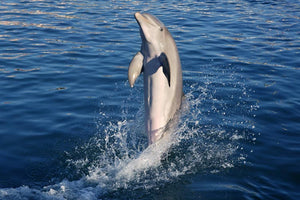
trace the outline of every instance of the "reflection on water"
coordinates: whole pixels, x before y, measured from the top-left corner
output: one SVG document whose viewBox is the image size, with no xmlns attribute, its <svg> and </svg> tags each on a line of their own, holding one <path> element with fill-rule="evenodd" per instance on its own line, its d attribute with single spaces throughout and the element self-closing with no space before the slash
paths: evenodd
<svg viewBox="0 0 300 200">
<path fill-rule="evenodd" d="M 53 26 L 46 24 L 42 24 L 30 23 L 15 21 L 2 21 L 1 20 L 0 25 L 13 26 L 31 27 L 43 28 L 48 29 L 67 30 L 72 29 L 71 25 L 70 27 L 67 27 Z"/>
</svg>

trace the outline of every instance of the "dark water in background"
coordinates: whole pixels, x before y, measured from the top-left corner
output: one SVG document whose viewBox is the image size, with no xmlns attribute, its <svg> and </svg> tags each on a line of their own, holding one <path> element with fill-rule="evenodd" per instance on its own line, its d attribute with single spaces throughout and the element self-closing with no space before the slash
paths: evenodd
<svg viewBox="0 0 300 200">
<path fill-rule="evenodd" d="M 296 199 L 300 199 L 300 124 L 300 75 L 299 71 L 300 57 L 300 5 L 299 1 L 191 1 L 154 1 L 147 3 L 140 1 L 43 1 L 11 1 L 0 2 L 0 189 L 0 199 Z M 127 82 L 127 68 L 131 59 L 140 47 L 138 26 L 133 17 L 135 11 L 149 12 L 161 19 L 169 29 L 177 43 L 181 58 L 186 98 L 180 121 L 172 137 L 164 139 L 158 147 L 146 148 L 146 138 L 143 132 L 143 87 L 141 77 L 132 90 Z"/>
</svg>

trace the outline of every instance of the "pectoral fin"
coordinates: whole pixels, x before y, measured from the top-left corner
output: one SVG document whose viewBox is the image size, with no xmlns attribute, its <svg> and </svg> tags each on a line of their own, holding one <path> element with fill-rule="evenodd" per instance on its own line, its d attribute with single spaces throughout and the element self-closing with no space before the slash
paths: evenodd
<svg viewBox="0 0 300 200">
<path fill-rule="evenodd" d="M 166 54 L 165 53 L 161 53 L 160 57 L 159 55 L 159 60 L 163 68 L 163 72 L 165 75 L 168 81 L 169 87 L 170 85 L 170 77 L 171 79 L 170 74 L 171 74 L 170 72 L 170 68 L 168 59 Z"/>
<path fill-rule="evenodd" d="M 143 60 L 144 58 L 141 52 L 138 52 L 133 58 L 130 63 L 128 71 L 128 79 L 131 87 L 133 87 L 135 81 L 142 71 L 143 69 Z"/>
</svg>

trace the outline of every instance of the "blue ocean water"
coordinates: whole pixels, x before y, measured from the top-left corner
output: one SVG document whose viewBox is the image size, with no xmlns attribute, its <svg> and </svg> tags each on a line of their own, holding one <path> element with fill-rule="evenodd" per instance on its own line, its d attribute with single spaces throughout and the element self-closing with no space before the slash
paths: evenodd
<svg viewBox="0 0 300 200">
<path fill-rule="evenodd" d="M 9 0 L 0 2 L 0 199 L 275 199 L 296 200 L 300 198 L 300 80 L 299 66 L 300 62 L 300 4 L 298 0 L 284 1 L 249 0 L 215 1 L 133 1 L 129 0 L 105 1 L 91 1 L 68 0 L 58 1 L 36 0 Z M 134 87 L 130 89 L 127 77 L 128 64 L 140 47 L 139 28 L 132 15 L 137 11 L 150 13 L 156 16 L 166 25 L 176 41 L 182 62 L 185 98 L 179 122 L 172 135 L 163 139 L 158 146 L 148 148 L 143 125 L 143 82 L 141 76 Z"/>
</svg>

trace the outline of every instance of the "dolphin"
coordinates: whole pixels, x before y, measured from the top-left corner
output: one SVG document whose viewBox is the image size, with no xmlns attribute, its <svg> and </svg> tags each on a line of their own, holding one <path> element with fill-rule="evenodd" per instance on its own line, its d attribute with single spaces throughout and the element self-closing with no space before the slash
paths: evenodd
<svg viewBox="0 0 300 200">
<path fill-rule="evenodd" d="M 144 84 L 144 94 L 145 116 L 145 127 L 148 137 L 149 146 L 162 138 L 168 127 L 168 123 L 174 116 L 177 110 L 179 110 L 181 105 L 183 95 L 182 82 L 182 72 L 180 60 L 177 48 L 174 40 L 168 30 L 161 21 L 151 14 L 137 12 L 134 16 L 140 28 L 140 33 L 142 41 L 141 48 L 136 54 L 131 61 L 128 70 L 128 79 L 130 85 L 132 88 L 138 76 L 143 72 Z"/>
</svg>

